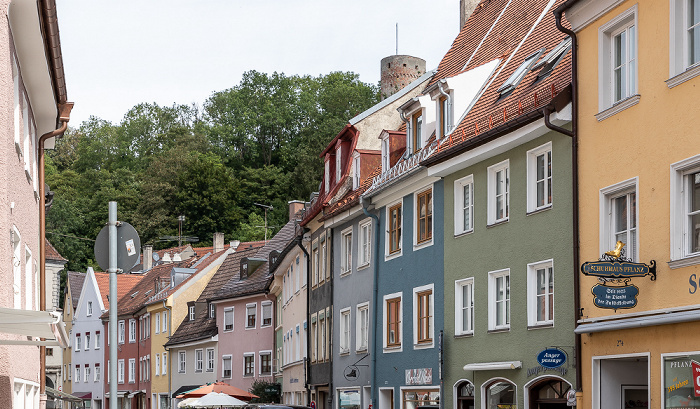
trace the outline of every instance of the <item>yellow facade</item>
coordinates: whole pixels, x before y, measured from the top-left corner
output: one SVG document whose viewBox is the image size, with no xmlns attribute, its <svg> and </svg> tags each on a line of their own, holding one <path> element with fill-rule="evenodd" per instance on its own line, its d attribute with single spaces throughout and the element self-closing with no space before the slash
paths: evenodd
<svg viewBox="0 0 700 409">
<path fill-rule="evenodd" d="M 167 342 L 170 328 L 170 312 L 169 308 L 165 308 L 163 301 L 148 305 L 147 311 L 150 315 L 151 333 L 151 369 L 151 391 L 154 396 L 153 399 L 159 399 L 160 394 L 168 395 L 170 388 L 169 382 L 171 369 L 168 353 L 162 346 Z M 163 362 L 165 359 L 167 367 L 163 368 Z M 163 325 L 164 317 L 166 322 L 165 327 Z"/>
<path fill-rule="evenodd" d="M 655 259 L 657 279 L 653 281 L 649 276 L 632 278 L 629 283 L 639 288 L 636 307 L 618 310 L 597 308 L 591 289 L 599 282 L 597 278 L 581 275 L 580 286 L 581 315 L 578 331 L 599 324 L 600 332 L 587 332 L 582 335 L 582 366 L 583 408 L 617 408 L 626 396 L 639 400 L 645 395 L 650 408 L 682 407 L 686 398 L 673 391 L 673 383 L 682 383 L 685 372 L 672 370 L 670 361 L 664 365 L 664 354 L 698 355 L 694 351 L 700 351 L 700 322 L 682 317 L 684 311 L 696 311 L 700 319 L 700 265 L 683 240 L 696 232 L 689 222 L 683 208 L 689 201 L 689 186 L 683 172 L 695 172 L 692 168 L 700 162 L 681 168 L 672 166 L 700 154 L 700 120 L 698 98 L 700 94 L 700 76 L 677 84 L 677 71 L 670 69 L 672 57 L 684 49 L 683 42 L 671 42 L 671 34 L 686 28 L 672 29 L 671 22 L 686 23 L 683 19 L 671 19 L 671 13 L 680 13 L 687 1 L 579 1 L 566 13 L 578 38 L 578 97 L 580 262 L 596 261 L 605 250 L 611 250 L 617 220 L 629 215 L 629 221 L 636 221 L 636 233 L 638 262 L 647 263 Z M 606 89 L 614 89 L 614 68 L 612 63 L 615 38 L 622 30 L 637 42 L 625 44 L 635 48 L 636 84 L 630 83 L 631 97 L 615 105 L 605 98 Z M 616 197 L 635 193 L 635 202 L 627 195 L 627 212 L 618 211 Z M 662 315 L 666 319 L 675 317 L 685 322 L 670 325 L 661 319 L 656 326 L 647 324 Z M 619 396 L 607 385 L 618 371 L 620 381 Z M 636 329 L 631 328 L 633 319 L 647 320 Z"/>
</svg>

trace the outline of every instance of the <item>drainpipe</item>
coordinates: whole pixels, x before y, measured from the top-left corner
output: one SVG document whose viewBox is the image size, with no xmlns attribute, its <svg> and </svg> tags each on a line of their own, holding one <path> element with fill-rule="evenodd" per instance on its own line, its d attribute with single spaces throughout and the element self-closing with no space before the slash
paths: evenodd
<svg viewBox="0 0 700 409">
<path fill-rule="evenodd" d="M 45 167 L 44 148 L 45 141 L 50 138 L 60 136 L 67 130 L 68 122 L 70 118 L 70 113 L 73 107 L 73 103 L 67 102 L 58 105 L 60 127 L 53 131 L 41 135 L 38 141 L 38 165 L 39 205 L 39 262 L 40 266 L 39 277 L 39 311 L 46 311 L 46 280 L 45 276 L 46 272 L 45 265 L 46 254 L 45 239 L 45 220 L 46 216 L 45 199 L 45 176 L 44 171 Z M 42 345 L 39 350 L 40 356 L 40 370 L 39 374 L 40 388 L 40 402 L 45 408 L 46 400 L 46 383 L 45 379 L 46 361 L 46 347 Z"/>
<path fill-rule="evenodd" d="M 441 94 L 446 97 L 447 102 L 446 106 L 447 110 L 447 123 L 443 125 L 445 135 L 452 130 L 447 128 L 452 122 L 453 118 L 452 117 L 452 104 L 453 104 L 451 96 L 443 90 L 443 83 L 438 80 L 437 86 L 438 84 L 438 89 Z M 441 120 L 442 121 L 444 117 L 444 114 Z"/>
<path fill-rule="evenodd" d="M 570 36 L 572 43 L 572 79 L 571 83 L 572 97 L 572 127 L 571 134 L 566 134 L 572 137 L 572 158 L 573 172 L 572 176 L 573 222 L 574 295 L 575 325 L 580 317 L 580 280 L 578 267 L 580 264 L 579 241 L 579 198 L 578 149 L 578 87 L 577 62 L 578 58 L 577 47 L 577 38 L 575 32 L 567 28 L 562 25 L 562 13 L 575 2 L 570 0 L 557 7 L 554 11 L 556 27 L 562 32 Z M 580 405 L 582 396 L 582 375 L 581 338 L 581 334 L 575 334 L 575 355 L 577 400 Z M 549 115 L 545 111 L 545 124 L 552 129 L 557 130 L 548 125 Z"/>
<path fill-rule="evenodd" d="M 378 305 L 377 307 L 378 291 L 378 285 L 377 287 L 378 275 L 379 235 L 380 231 L 379 226 L 379 218 L 368 211 L 365 205 L 369 206 L 369 202 L 365 202 L 364 196 L 360 196 L 360 205 L 365 215 L 372 218 L 375 222 L 374 235 L 374 250 L 373 273 L 373 288 L 371 309 L 372 307 L 374 317 L 373 322 L 372 335 L 370 338 L 371 371 L 371 381 L 370 379 L 372 408 L 378 408 L 377 403 L 378 399 L 376 385 L 376 354 L 377 322 Z"/>
<path fill-rule="evenodd" d="M 168 318 L 171 322 L 168 322 L 168 341 L 171 337 L 172 321 L 172 308 L 166 305 L 166 300 L 163 300 L 163 306 L 168 312 Z M 171 392 L 172 366 L 171 366 L 169 361 L 168 366 L 168 400 L 172 401 Z M 170 362 L 171 355 L 169 350 L 168 359 Z"/>
<path fill-rule="evenodd" d="M 308 335 L 310 331 L 310 315 L 309 311 L 310 299 L 310 286 L 311 280 L 310 271 L 311 263 L 308 251 L 305 248 L 302 244 L 304 231 L 303 227 L 299 236 L 298 234 L 296 241 L 297 245 L 305 255 L 307 267 L 307 314 L 306 312 L 307 320 L 307 332 L 306 343 L 307 355 L 304 359 L 304 379 L 305 381 L 304 386 L 306 394 L 307 406 L 310 406 L 310 395 L 307 370 L 309 365 L 310 347 L 309 339 Z"/>
<path fill-rule="evenodd" d="M 329 330 L 328 340 L 329 342 L 328 353 L 330 358 L 329 371 L 330 376 L 329 379 L 328 408 L 333 408 L 334 397 L 333 384 L 333 366 L 334 362 L 332 358 L 333 350 L 334 320 L 330 318 L 330 326 L 328 323 L 330 317 L 326 317 L 327 326 Z M 330 249 L 330 257 L 327 257 L 328 269 L 330 269 L 330 305 L 331 307 L 329 311 L 332 318 L 334 315 L 333 309 L 334 279 L 333 263 L 334 257 L 333 238 L 333 233 L 334 229 L 330 229 L 331 233 L 330 236 L 326 233 L 327 250 Z"/>
</svg>

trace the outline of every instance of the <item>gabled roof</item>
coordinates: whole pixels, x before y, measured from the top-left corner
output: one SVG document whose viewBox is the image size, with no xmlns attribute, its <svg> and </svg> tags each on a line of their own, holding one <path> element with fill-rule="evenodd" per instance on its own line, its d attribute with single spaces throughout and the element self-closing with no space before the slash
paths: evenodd
<svg viewBox="0 0 700 409">
<path fill-rule="evenodd" d="M 67 262 L 68 260 L 61 256 L 61 255 L 52 245 L 48 240 L 49 239 L 45 239 L 45 257 L 47 260 L 51 260 L 61 262 Z"/>
<path fill-rule="evenodd" d="M 120 300 L 125 295 L 138 283 L 145 277 L 141 274 L 118 274 L 117 281 L 117 299 Z M 95 277 L 105 310 L 109 310 L 109 273 L 94 272 Z"/>
<path fill-rule="evenodd" d="M 214 294 L 213 299 L 222 299 L 235 298 L 255 294 L 262 293 L 266 291 L 273 277 L 269 270 L 269 265 L 268 256 L 273 251 L 281 251 L 296 234 L 296 217 L 293 217 L 267 244 L 256 252 L 251 258 L 267 260 L 252 272 L 249 272 L 249 276 L 241 279 L 241 274 L 233 274 L 227 282 Z M 226 266 L 232 268 L 237 272 L 240 268 L 240 262 L 238 266 Z M 225 267 L 222 265 L 221 270 Z"/>
<path fill-rule="evenodd" d="M 330 218 L 359 204 L 360 198 L 364 192 L 368 190 L 372 185 L 373 179 L 381 173 L 381 165 L 373 170 L 368 176 L 368 177 L 361 181 L 360 186 L 354 190 L 347 193 L 343 198 L 327 208 L 324 211 L 323 217 L 321 219 L 322 221 Z"/>
<path fill-rule="evenodd" d="M 71 293 L 71 297 L 73 312 L 78 307 L 79 301 L 80 296 L 86 275 L 85 273 L 78 272 L 68 271 L 68 284 L 70 288 Z"/>
</svg>

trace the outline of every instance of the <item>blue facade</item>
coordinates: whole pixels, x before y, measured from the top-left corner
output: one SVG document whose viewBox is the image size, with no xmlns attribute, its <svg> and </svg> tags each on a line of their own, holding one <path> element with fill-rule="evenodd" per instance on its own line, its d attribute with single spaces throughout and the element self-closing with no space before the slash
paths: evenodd
<svg viewBox="0 0 700 409">
<path fill-rule="evenodd" d="M 425 404 L 438 402 L 440 380 L 439 369 L 440 331 L 444 328 L 442 311 L 444 290 L 443 269 L 443 182 L 439 180 L 425 185 L 425 178 L 411 177 L 423 181 L 415 184 L 416 188 L 401 189 L 402 197 L 392 200 L 383 198 L 385 191 L 371 199 L 377 206 L 380 222 L 377 287 L 378 291 L 375 326 L 376 386 L 373 397 L 379 409 L 413 408 L 412 400 L 421 400 Z M 432 188 L 432 240 L 420 245 L 416 239 L 416 205 L 419 194 Z M 389 224 L 389 210 L 401 202 L 402 213 L 401 226 L 401 249 L 399 255 L 390 255 L 387 242 L 390 233 Z M 400 346 L 392 345 L 389 333 L 391 309 L 388 303 L 400 297 L 400 335 L 392 341 L 400 341 Z M 427 294 L 429 301 L 429 327 L 421 322 L 420 297 Z M 423 340 L 418 338 L 423 331 Z M 430 338 L 430 342 L 426 341 L 426 335 Z M 386 193 L 391 194 L 391 187 Z"/>
</svg>

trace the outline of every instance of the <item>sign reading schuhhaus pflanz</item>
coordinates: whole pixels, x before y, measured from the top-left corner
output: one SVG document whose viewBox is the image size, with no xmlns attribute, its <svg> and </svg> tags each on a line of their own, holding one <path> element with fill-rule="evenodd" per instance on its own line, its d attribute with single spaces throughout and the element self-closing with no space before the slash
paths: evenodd
<svg viewBox="0 0 700 409">
<path fill-rule="evenodd" d="M 651 279 L 655 281 L 656 275 L 656 270 L 655 261 L 652 260 L 650 265 L 642 263 L 638 263 L 623 261 L 604 261 L 586 262 L 581 265 L 581 272 L 585 275 L 608 278 L 620 278 L 643 277 L 647 275 L 652 275 Z"/>
</svg>

